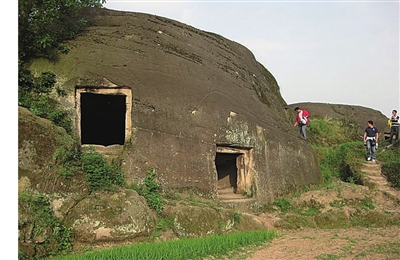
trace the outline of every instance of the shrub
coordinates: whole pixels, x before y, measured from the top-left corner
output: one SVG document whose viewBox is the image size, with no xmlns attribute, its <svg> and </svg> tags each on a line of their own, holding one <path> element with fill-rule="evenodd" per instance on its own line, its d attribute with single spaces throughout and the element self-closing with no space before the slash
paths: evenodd
<svg viewBox="0 0 400 260">
<path fill-rule="evenodd" d="M 387 178 L 395 187 L 400 188 L 400 161 L 391 161 L 384 163 L 381 167 L 383 173 Z"/>
<path fill-rule="evenodd" d="M 400 151 L 399 143 L 397 142 L 393 145 L 393 149 L 389 149 L 379 154 L 379 157 L 382 162 L 381 169 L 382 169 L 382 173 L 387 177 L 388 181 L 392 183 L 395 187 L 400 188 Z"/>
<path fill-rule="evenodd" d="M 154 168 L 150 168 L 147 172 L 147 176 L 144 181 L 144 185 L 133 184 L 132 183 L 131 188 L 137 191 L 139 195 L 144 196 L 149 206 L 153 209 L 159 214 L 163 211 L 165 203 L 159 191 L 159 186 L 156 180 L 156 173 Z"/>
<path fill-rule="evenodd" d="M 288 199 L 284 198 L 282 198 L 277 200 L 272 203 L 280 208 L 282 213 L 284 213 L 288 212 L 291 208 L 291 203 Z"/>
<path fill-rule="evenodd" d="M 56 125 L 64 128 L 68 133 L 72 133 L 72 120 L 70 119 L 67 111 L 59 107 L 57 102 L 49 96 L 56 84 L 56 75 L 51 71 L 43 71 L 39 77 L 33 77 L 29 70 L 25 69 L 23 63 L 19 60 L 18 97 L 18 105 L 28 108 L 33 114 L 50 120 Z M 65 91 L 57 88 L 56 93 L 60 96 L 65 95 Z"/>
<path fill-rule="evenodd" d="M 324 180 L 325 185 L 330 183 L 340 178 L 341 180 L 346 181 L 352 180 L 356 182 L 361 182 L 360 170 L 365 154 L 365 149 L 362 142 L 347 142 L 337 146 L 329 147 L 322 147 L 314 146 L 313 148 L 316 152 L 319 163 Z"/>
<path fill-rule="evenodd" d="M 82 154 L 81 158 L 82 168 L 86 175 L 89 186 L 91 190 L 113 190 L 117 186 L 122 186 L 124 183 L 124 179 L 123 174 L 119 166 L 115 165 L 108 164 L 105 158 L 102 154 L 96 152 L 92 149 L 86 149 Z"/>
<path fill-rule="evenodd" d="M 30 216 L 18 221 L 18 228 L 20 231 L 28 228 L 29 232 L 21 232 L 19 239 L 22 243 L 24 239 L 23 235 L 33 236 L 34 239 L 39 238 L 43 239 L 43 242 L 35 245 L 36 255 L 35 257 L 43 257 L 52 255 L 65 254 L 72 250 L 72 246 L 70 242 L 71 230 L 66 226 L 55 216 L 50 206 L 50 201 L 48 197 L 42 194 L 33 195 L 26 193 L 20 193 L 18 202 L 20 211 L 24 212 L 23 216 Z M 26 259 L 25 253 L 21 251 L 19 254 L 20 259 Z M 26 237 L 27 240 L 31 240 L 33 237 Z"/>
</svg>

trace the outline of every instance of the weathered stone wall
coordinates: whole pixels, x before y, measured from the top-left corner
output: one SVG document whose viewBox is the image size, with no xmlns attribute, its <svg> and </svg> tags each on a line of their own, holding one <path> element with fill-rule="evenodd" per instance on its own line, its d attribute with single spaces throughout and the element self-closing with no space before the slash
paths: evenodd
<svg viewBox="0 0 400 260">
<path fill-rule="evenodd" d="M 124 170 L 128 181 L 142 179 L 149 168 L 155 168 L 162 186 L 174 188 L 194 188 L 210 196 L 217 196 L 217 174 L 215 166 L 216 146 L 223 145 L 252 149 L 252 164 L 249 171 L 251 183 L 245 183 L 245 192 L 265 201 L 271 201 L 278 196 L 300 186 L 322 182 L 321 174 L 311 147 L 294 128 L 291 116 L 285 108 L 286 104 L 280 94 L 279 87 L 273 76 L 260 64 L 256 61 L 253 54 L 243 46 L 213 33 L 205 32 L 179 22 L 156 16 L 138 13 L 112 11 L 104 9 L 87 9 L 83 14 L 91 26 L 74 40 L 68 43 L 71 49 L 69 54 L 61 56 L 59 61 L 55 63 L 37 59 L 30 67 L 34 71 L 51 70 L 57 74 L 58 87 L 67 90 L 68 96 L 59 101 L 70 111 L 78 127 L 75 93 L 77 87 L 110 88 L 121 87 L 130 88 L 132 92 L 132 128 L 130 141 L 119 149 L 112 147 L 97 147 L 106 154 L 116 156 L 123 160 Z"/>
</svg>

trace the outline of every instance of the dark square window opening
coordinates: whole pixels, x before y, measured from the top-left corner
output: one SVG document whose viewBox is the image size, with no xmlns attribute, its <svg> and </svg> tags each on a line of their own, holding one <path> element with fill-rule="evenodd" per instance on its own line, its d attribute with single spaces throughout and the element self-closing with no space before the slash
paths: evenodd
<svg viewBox="0 0 400 260">
<path fill-rule="evenodd" d="M 126 118 L 126 95 L 117 94 L 102 94 L 85 92 L 80 94 L 80 120 L 81 142 L 82 145 L 87 144 L 108 146 L 111 145 L 124 145 L 125 140 Z"/>
</svg>

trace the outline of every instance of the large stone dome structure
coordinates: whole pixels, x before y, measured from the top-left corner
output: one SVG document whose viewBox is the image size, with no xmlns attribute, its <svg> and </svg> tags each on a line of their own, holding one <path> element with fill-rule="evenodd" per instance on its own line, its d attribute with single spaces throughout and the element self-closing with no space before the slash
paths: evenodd
<svg viewBox="0 0 400 260">
<path fill-rule="evenodd" d="M 115 11 L 104 9 L 88 8 L 83 14 L 90 26 L 75 39 L 69 42 L 70 52 L 55 62 L 36 60 L 31 65 L 31 71 L 52 70 L 57 76 L 57 87 L 66 90 L 67 96 L 59 100 L 71 113 L 82 146 L 93 146 L 107 157 L 121 160 L 124 172 L 128 182 L 142 180 L 149 168 L 155 168 L 162 188 L 194 189 L 208 196 L 217 197 L 224 191 L 228 191 L 267 202 L 271 202 L 279 196 L 302 186 L 321 183 L 322 177 L 316 158 L 309 143 L 303 139 L 293 126 L 293 111 L 287 109 L 287 104 L 281 96 L 278 84 L 269 71 L 255 59 L 254 55 L 244 46 L 213 33 L 203 31 L 170 19 L 141 13 Z"/>
</svg>

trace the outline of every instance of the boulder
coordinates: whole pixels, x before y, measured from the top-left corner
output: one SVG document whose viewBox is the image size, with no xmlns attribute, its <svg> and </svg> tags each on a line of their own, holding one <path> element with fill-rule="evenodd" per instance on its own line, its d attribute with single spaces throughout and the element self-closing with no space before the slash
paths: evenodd
<svg viewBox="0 0 400 260">
<path fill-rule="evenodd" d="M 63 198 L 54 199 L 53 206 L 58 204 L 56 214 L 64 215 L 64 221 L 72 230 L 74 241 L 88 244 L 96 242 L 107 242 L 130 241 L 140 240 L 146 238 L 155 230 L 156 224 L 156 214 L 148 206 L 144 197 L 138 195 L 136 191 L 127 189 L 122 189 L 118 192 L 113 193 L 103 192 L 95 192 L 79 200 Z"/>
<path fill-rule="evenodd" d="M 82 146 L 92 146 L 108 157 L 122 162 L 128 183 L 142 181 L 150 167 L 156 169 L 158 179 L 162 187 L 182 189 L 189 188 L 209 197 L 217 198 L 222 188 L 231 188 L 233 193 L 255 198 L 265 202 L 272 202 L 276 197 L 307 185 L 322 183 L 322 177 L 312 146 L 300 136 L 292 121 L 293 115 L 281 95 L 277 82 L 271 73 L 255 59 L 254 55 L 245 47 L 214 33 L 203 31 L 177 21 L 149 14 L 116 11 L 89 7 L 81 13 L 90 26 L 75 39 L 67 42 L 71 52 L 61 56 L 56 62 L 39 59 L 31 63 L 30 70 L 38 72 L 51 69 L 57 76 L 57 87 L 66 91 L 67 96 L 57 99 L 71 114 Z"/>
<path fill-rule="evenodd" d="M 372 120 L 380 132 L 383 137 L 385 132 L 390 132 L 390 128 L 388 125 L 388 118 L 379 111 L 366 107 L 353 105 L 337 104 L 326 103 L 308 102 L 302 103 L 295 103 L 288 106 L 292 112 L 295 107 L 300 107 L 308 110 L 311 114 L 311 118 L 317 118 L 321 119 L 326 118 L 330 118 L 338 120 L 350 124 L 354 124 L 358 128 L 360 135 L 363 135 L 366 127 L 367 127 L 367 121 Z"/>
</svg>

